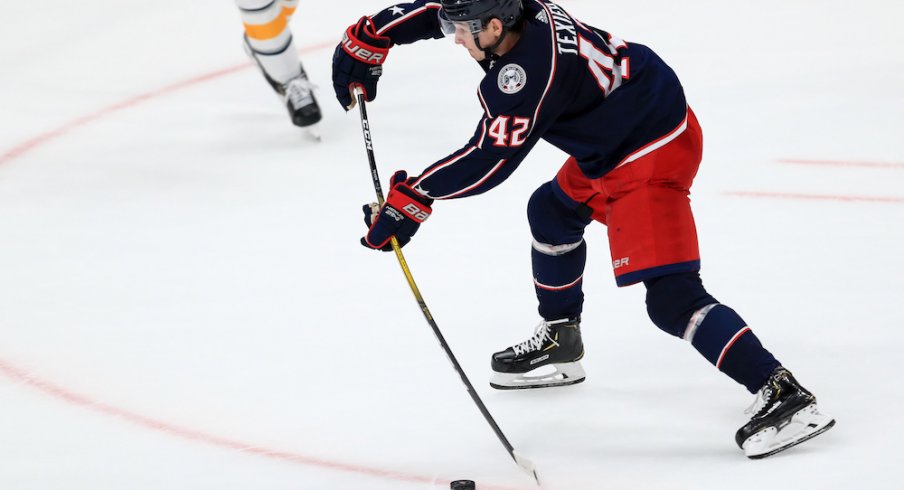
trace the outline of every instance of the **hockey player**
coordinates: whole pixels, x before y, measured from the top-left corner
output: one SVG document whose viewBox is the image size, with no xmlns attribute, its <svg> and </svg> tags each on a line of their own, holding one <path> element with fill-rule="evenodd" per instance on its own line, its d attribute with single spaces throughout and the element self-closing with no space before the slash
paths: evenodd
<svg viewBox="0 0 904 490">
<path fill-rule="evenodd" d="M 433 201 L 472 196 L 489 190 L 507 178 L 541 138 L 571 155 L 552 180 L 541 185 L 528 200 L 527 211 L 532 236 L 532 266 L 541 322 L 532 338 L 492 355 L 492 387 L 504 389 L 558 386 L 583 382 L 585 375 L 579 363 L 584 354 L 580 328 L 583 298 L 582 278 L 587 250 L 582 233 L 593 220 L 606 225 L 617 286 L 644 283 L 648 314 L 657 328 L 687 341 L 715 367 L 757 395 L 751 420 L 736 432 L 736 441 L 749 458 L 767 457 L 832 428 L 834 420 L 818 411 L 816 400 L 768 350 L 734 310 L 716 300 L 702 285 L 696 230 L 687 195 L 702 157 L 702 131 L 673 70 L 647 46 L 627 41 L 577 20 L 555 3 L 545 0 L 422 0 L 392 6 L 349 27 L 334 55 L 333 78 L 337 99 L 348 109 L 353 103 L 349 87 L 361 86 L 368 101 L 375 97 L 380 68 L 392 46 L 451 34 L 486 71 L 477 93 L 484 112 L 469 143 L 411 178 L 402 170 L 393 175 L 385 205 L 365 205 L 365 220 L 369 229 L 361 244 L 374 249 L 389 250 L 392 235 L 404 246 L 432 212 Z M 532 375 L 542 366 L 556 370 L 552 375 Z"/>
<path fill-rule="evenodd" d="M 244 44 L 247 53 L 257 64 L 268 83 L 281 98 L 288 111 L 293 124 L 300 127 L 310 127 L 321 120 L 321 112 L 313 93 L 313 87 L 300 61 L 288 23 L 298 4 L 298 0 L 236 0 L 245 29 Z"/>
</svg>

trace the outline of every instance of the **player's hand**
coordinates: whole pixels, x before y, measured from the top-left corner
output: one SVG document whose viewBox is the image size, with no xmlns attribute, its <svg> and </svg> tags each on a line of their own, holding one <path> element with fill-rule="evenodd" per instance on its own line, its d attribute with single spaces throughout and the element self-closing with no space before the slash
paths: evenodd
<svg viewBox="0 0 904 490">
<path fill-rule="evenodd" d="M 382 208 L 376 203 L 367 204 L 363 206 L 364 220 L 369 229 L 365 237 L 361 238 L 361 242 L 365 247 L 387 251 L 392 251 L 391 238 L 395 235 L 401 247 L 408 243 L 419 227 L 432 213 L 431 206 L 434 200 L 424 196 L 411 187 L 406 171 L 398 171 L 393 176 L 390 182 L 390 191 Z"/>
<path fill-rule="evenodd" d="M 364 93 L 366 102 L 372 101 L 377 96 L 377 82 L 382 73 L 382 65 L 385 60 L 391 45 L 390 38 L 378 35 L 371 17 L 364 16 L 357 23 L 348 27 L 341 43 L 337 46 L 333 56 L 333 70 L 332 74 L 334 89 L 338 100 L 347 111 L 353 108 L 356 101 L 351 93 L 355 86 L 360 86 Z"/>
</svg>

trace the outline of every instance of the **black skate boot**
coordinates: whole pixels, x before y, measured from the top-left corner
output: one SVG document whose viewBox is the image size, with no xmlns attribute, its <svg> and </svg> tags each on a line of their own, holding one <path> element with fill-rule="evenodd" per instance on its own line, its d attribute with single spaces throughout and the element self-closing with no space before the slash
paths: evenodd
<svg viewBox="0 0 904 490">
<path fill-rule="evenodd" d="M 299 66 L 301 74 L 285 83 L 280 83 L 269 75 L 258 57 L 258 53 L 252 48 L 246 35 L 244 41 L 244 47 L 246 54 L 254 60 L 267 82 L 283 101 L 288 111 L 293 124 L 299 127 L 310 127 L 321 120 L 322 114 L 318 104 L 313 94 L 313 85 L 309 80 L 303 66 Z M 312 136 L 319 138 L 312 130 Z"/>
<path fill-rule="evenodd" d="M 832 417 L 820 413 L 817 408 L 815 396 L 801 386 L 788 370 L 778 366 L 772 373 L 766 383 L 757 394 L 757 399 L 747 413 L 755 413 L 750 421 L 737 431 L 735 438 L 737 443 L 750 459 L 761 459 L 782 451 L 816 436 L 828 430 L 836 423 Z"/>
<path fill-rule="evenodd" d="M 579 362 L 584 353 L 580 330 L 580 317 L 541 322 L 532 338 L 494 354 L 491 363 L 493 373 L 490 384 L 494 389 L 519 389 L 569 385 L 582 382 L 585 378 L 585 374 Z M 546 367 L 536 373 L 531 372 Z"/>
<path fill-rule="evenodd" d="M 284 96 L 284 100 L 293 124 L 300 127 L 308 127 L 320 121 L 322 117 L 321 111 L 317 102 L 313 94 L 313 85 L 308 79 L 305 71 L 302 67 L 300 75 L 283 85 L 282 90 Z"/>
</svg>

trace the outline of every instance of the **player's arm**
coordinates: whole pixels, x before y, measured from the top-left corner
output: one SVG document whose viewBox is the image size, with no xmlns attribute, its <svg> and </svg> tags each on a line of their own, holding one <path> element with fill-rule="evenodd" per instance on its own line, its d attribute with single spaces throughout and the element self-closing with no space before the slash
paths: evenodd
<svg viewBox="0 0 904 490">
<path fill-rule="evenodd" d="M 435 199 L 447 199 L 471 196 L 485 192 L 500 184 L 511 175 L 557 117 L 561 107 L 566 106 L 550 88 L 552 74 L 544 64 L 531 69 L 531 83 L 519 88 L 518 83 L 528 78 L 524 68 L 518 65 L 510 65 L 510 72 L 503 71 L 496 76 L 487 77 L 481 85 L 478 94 L 484 114 L 468 144 L 449 156 L 429 166 L 415 179 L 413 186 L 428 197 Z"/>
<path fill-rule="evenodd" d="M 537 123 L 531 120 L 541 110 L 531 101 L 504 108 L 504 112 L 496 112 L 484 103 L 485 112 L 473 136 L 466 146 L 430 166 L 418 177 L 407 177 L 404 171 L 397 172 L 393 177 L 385 204 L 381 207 L 374 203 L 364 206 L 365 222 L 370 229 L 361 242 L 366 247 L 388 251 L 392 250 L 389 241 L 392 236 L 397 237 L 401 246 L 407 243 L 420 226 L 431 214 L 434 200 L 467 197 L 485 192 L 507 179 L 539 140 L 545 129 L 554 119 L 554 108 Z"/>
<path fill-rule="evenodd" d="M 530 134 L 530 120 L 525 117 L 503 115 L 498 117 L 492 117 L 485 115 L 479 123 L 474 135 L 465 146 L 426 168 L 412 183 L 412 187 L 427 197 L 440 200 L 467 197 L 483 193 L 499 185 L 513 173 L 539 139 L 539 135 Z"/>
<path fill-rule="evenodd" d="M 382 10 L 371 16 L 377 34 L 389 38 L 392 45 L 403 44 L 409 44 L 421 40 L 442 38 L 444 33 L 439 16 L 441 5 L 438 1 L 431 1 L 419 0 L 414 2 L 397 4 Z"/>
<path fill-rule="evenodd" d="M 355 86 L 362 88 L 367 102 L 375 99 L 377 92 L 377 83 L 382 73 L 382 66 L 386 59 L 392 46 L 399 44 L 409 44 L 419 40 L 444 37 L 443 28 L 439 16 L 441 5 L 437 2 L 419 0 L 414 2 L 397 4 L 380 11 L 373 15 L 361 17 L 357 22 L 347 28 L 341 43 L 336 48 L 333 58 L 333 83 L 336 96 L 344 108 L 349 109 L 355 105 L 352 95 L 352 90 Z"/>
</svg>

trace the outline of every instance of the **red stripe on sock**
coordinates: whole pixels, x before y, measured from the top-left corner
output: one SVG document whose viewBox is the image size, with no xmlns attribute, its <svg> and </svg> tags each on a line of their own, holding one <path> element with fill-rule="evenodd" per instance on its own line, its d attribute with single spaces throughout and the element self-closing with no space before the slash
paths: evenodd
<svg viewBox="0 0 904 490">
<path fill-rule="evenodd" d="M 720 368 L 722 362 L 725 356 L 728 351 L 739 338 L 744 334 L 750 331 L 750 327 L 744 327 L 733 336 L 726 345 L 721 352 L 716 364 L 716 368 Z"/>
</svg>

